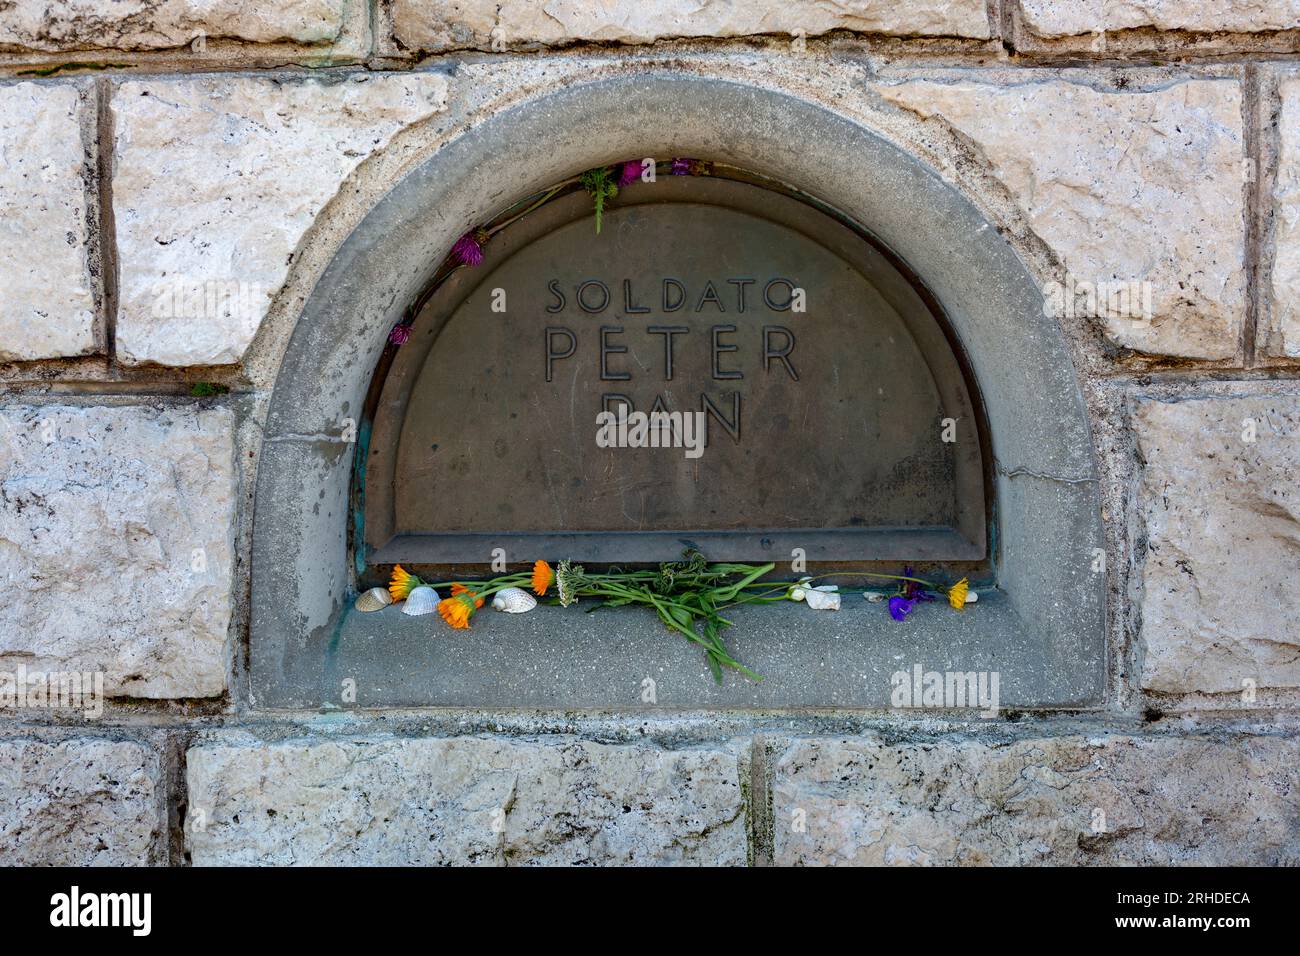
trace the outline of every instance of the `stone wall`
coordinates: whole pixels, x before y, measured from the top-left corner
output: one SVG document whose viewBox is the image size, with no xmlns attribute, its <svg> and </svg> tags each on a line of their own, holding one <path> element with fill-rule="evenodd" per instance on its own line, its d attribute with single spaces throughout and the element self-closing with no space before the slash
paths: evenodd
<svg viewBox="0 0 1300 956">
<path fill-rule="evenodd" d="M 0 862 L 92 864 L 523 863 L 826 864 L 1300 862 L 1300 633 L 1295 581 L 1300 561 L 1300 3 L 1009 0 L 598 4 L 407 0 L 297 0 L 291 3 L 56 0 L 0 10 L 0 670 L 103 672 L 107 704 L 102 715 L 23 707 L 0 710 Z M 339 710 L 313 714 L 261 710 L 248 690 L 249 537 L 262 424 L 281 357 L 308 294 L 344 238 L 400 177 L 490 115 L 580 80 L 655 67 L 782 90 L 853 118 L 921 159 L 973 200 L 1042 282 L 1137 283 L 1149 292 L 1149 314 L 1062 318 L 1092 420 L 1107 530 L 1109 688 L 1099 708 L 978 720 L 958 713 L 673 714 L 630 700 L 628 715 Z"/>
</svg>

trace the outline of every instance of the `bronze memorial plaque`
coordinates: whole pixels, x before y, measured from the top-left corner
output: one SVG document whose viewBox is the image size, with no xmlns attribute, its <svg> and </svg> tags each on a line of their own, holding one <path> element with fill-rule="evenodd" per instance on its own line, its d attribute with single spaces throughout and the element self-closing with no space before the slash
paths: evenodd
<svg viewBox="0 0 1300 956">
<path fill-rule="evenodd" d="M 618 562 L 673 560 L 690 543 L 715 560 L 788 559 L 792 548 L 803 548 L 809 560 L 980 559 L 986 551 L 984 478 L 977 411 L 945 328 L 905 276 L 863 236 L 827 213 L 788 195 L 737 180 L 665 178 L 628 187 L 605 212 L 602 232 L 595 234 L 589 197 L 579 193 L 548 204 L 492 238 L 481 266 L 460 269 L 430 297 L 384 380 L 366 452 L 364 517 L 368 562 L 487 563 L 491 548 L 513 542 L 522 556 Z"/>
</svg>

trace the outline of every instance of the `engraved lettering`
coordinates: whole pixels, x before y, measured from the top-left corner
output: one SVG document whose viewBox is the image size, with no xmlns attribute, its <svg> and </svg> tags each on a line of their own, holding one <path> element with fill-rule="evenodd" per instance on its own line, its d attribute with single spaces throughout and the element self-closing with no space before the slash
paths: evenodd
<svg viewBox="0 0 1300 956">
<path fill-rule="evenodd" d="M 637 306 L 633 304 L 633 296 L 630 279 L 624 279 L 623 283 L 625 310 L 628 314 L 633 314 L 648 313 L 652 310 L 649 307 Z"/>
<path fill-rule="evenodd" d="M 592 279 L 584 282 L 577 287 L 577 300 L 580 307 L 589 314 L 598 314 L 604 311 L 609 304 L 610 294 L 608 287 L 602 281 Z M 587 289 L 596 289 L 601 297 L 599 305 L 595 306 L 588 304 L 586 295 Z"/>
<path fill-rule="evenodd" d="M 571 357 L 576 352 L 576 337 L 572 331 L 563 327 L 547 327 L 545 331 L 546 357 L 546 381 L 551 382 L 553 378 L 553 364 L 555 360 Z M 555 351 L 555 340 L 557 336 L 567 339 L 567 349 L 563 351 Z"/>
<path fill-rule="evenodd" d="M 756 282 L 751 278 L 728 278 L 727 282 L 737 287 L 737 311 L 743 314 L 746 310 L 746 305 L 745 286 Z"/>
<path fill-rule="evenodd" d="M 619 334 L 625 331 L 624 327 L 614 326 L 602 326 L 600 330 L 600 379 L 604 381 L 623 381 L 631 379 L 631 374 L 627 372 L 609 372 L 607 361 L 608 355 L 613 354 L 626 353 L 628 350 L 626 346 L 616 346 L 608 344 L 608 336 L 612 334 Z"/>
<path fill-rule="evenodd" d="M 741 398 L 740 391 L 732 392 L 732 416 L 730 421 L 707 394 L 701 394 L 701 410 L 711 418 L 717 421 L 728 433 L 735 443 L 739 443 L 741 435 Z M 708 446 L 707 427 L 705 445 Z"/>
<path fill-rule="evenodd" d="M 764 371 L 770 371 L 770 364 L 772 359 L 776 359 L 782 363 L 793 381 L 798 381 L 799 377 L 788 357 L 796 343 L 795 336 L 788 328 L 777 325 L 768 325 L 763 327 Z M 784 336 L 785 340 L 783 347 L 777 348 L 773 346 L 772 340 L 773 334 Z"/>
<path fill-rule="evenodd" d="M 708 302 L 714 303 L 717 307 L 719 312 L 725 312 L 725 309 L 716 290 L 713 283 L 709 280 L 694 310 L 697 313 L 701 312 L 704 305 Z"/>
<path fill-rule="evenodd" d="M 663 281 L 662 290 L 662 311 L 667 312 L 674 312 L 680 309 L 686 300 L 686 289 L 682 282 L 674 278 L 665 277 Z M 670 290 L 675 290 L 676 294 L 675 302 L 670 300 Z"/>
<path fill-rule="evenodd" d="M 774 278 L 767 283 L 763 293 L 764 301 L 769 308 L 775 311 L 789 311 L 795 296 L 795 285 L 791 280 L 782 278 Z M 773 301 L 772 290 L 782 284 L 789 290 L 784 302 Z"/>
<path fill-rule="evenodd" d="M 743 373 L 737 369 L 724 370 L 720 368 L 719 360 L 722 353 L 738 351 L 739 346 L 732 344 L 725 344 L 720 341 L 720 336 L 725 333 L 732 333 L 736 331 L 736 325 L 714 325 L 712 329 L 712 377 L 716 380 L 724 380 L 743 379 Z"/>
<path fill-rule="evenodd" d="M 646 331 L 652 334 L 660 334 L 664 336 L 664 352 L 665 356 L 664 363 L 664 381 L 671 381 L 673 377 L 673 335 L 678 334 L 684 334 L 690 332 L 687 326 L 649 326 Z"/>
<path fill-rule="evenodd" d="M 556 297 L 556 304 L 545 307 L 548 314 L 555 314 L 560 312 L 565 308 L 567 301 L 561 289 L 557 279 L 551 279 L 548 284 L 548 289 Z"/>
</svg>

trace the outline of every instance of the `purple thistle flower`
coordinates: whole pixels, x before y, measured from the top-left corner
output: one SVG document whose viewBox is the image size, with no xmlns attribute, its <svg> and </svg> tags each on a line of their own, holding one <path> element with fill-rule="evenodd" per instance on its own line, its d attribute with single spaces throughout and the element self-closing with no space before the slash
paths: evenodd
<svg viewBox="0 0 1300 956">
<path fill-rule="evenodd" d="M 461 263 L 472 267 L 480 264 L 484 260 L 481 246 L 482 238 L 482 230 L 476 230 L 462 236 L 453 246 L 451 252 L 453 257 Z"/>
<path fill-rule="evenodd" d="M 913 609 L 916 601 L 900 596 L 894 596 L 889 599 L 888 606 L 891 617 L 898 621 L 903 621 L 906 617 Z"/>
<path fill-rule="evenodd" d="M 409 340 L 411 332 L 409 325 L 399 323 L 393 327 L 388 338 L 390 343 L 400 346 L 404 344 Z"/>
<path fill-rule="evenodd" d="M 624 161 L 621 166 L 617 181 L 617 185 L 621 188 L 631 184 L 639 179 L 642 173 L 642 163 L 639 161 Z"/>
</svg>

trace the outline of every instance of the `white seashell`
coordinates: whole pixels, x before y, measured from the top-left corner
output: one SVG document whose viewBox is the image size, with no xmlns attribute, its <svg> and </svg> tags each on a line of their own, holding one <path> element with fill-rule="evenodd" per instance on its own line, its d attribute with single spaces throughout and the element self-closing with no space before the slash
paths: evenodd
<svg viewBox="0 0 1300 956">
<path fill-rule="evenodd" d="M 841 595 L 836 591 L 828 591 L 821 588 L 806 590 L 805 599 L 809 607 L 815 610 L 840 610 L 841 602 Z"/>
<path fill-rule="evenodd" d="M 509 613 L 524 613 L 531 610 L 537 606 L 537 601 L 534 596 L 522 589 L 515 587 L 501 589 L 492 599 L 492 608 Z"/>
<path fill-rule="evenodd" d="M 879 592 L 869 592 L 864 592 L 864 598 L 868 601 L 874 603 L 879 603 L 885 601 L 886 595 Z"/>
<path fill-rule="evenodd" d="M 978 593 L 973 590 L 969 590 L 965 596 L 964 603 L 969 604 L 976 603 L 978 600 Z"/>
<path fill-rule="evenodd" d="M 354 604 L 355 609 L 362 612 L 371 612 L 380 610 L 392 604 L 392 599 L 388 590 L 381 587 L 374 587 L 361 594 L 356 600 Z"/>
<path fill-rule="evenodd" d="M 439 601 L 439 595 L 433 588 L 422 585 L 412 589 L 402 607 L 402 612 L 407 615 L 414 616 L 426 615 L 434 611 Z"/>
</svg>

